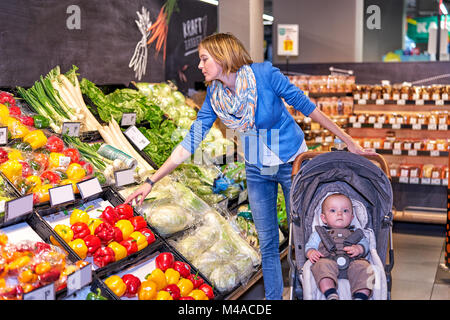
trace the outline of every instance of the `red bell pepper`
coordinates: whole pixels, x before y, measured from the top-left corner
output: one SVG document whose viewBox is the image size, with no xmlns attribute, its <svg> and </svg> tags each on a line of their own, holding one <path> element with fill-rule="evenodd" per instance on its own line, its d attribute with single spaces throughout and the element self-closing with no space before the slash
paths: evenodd
<svg viewBox="0 0 450 320">
<path fill-rule="evenodd" d="M 44 242 L 36 242 L 35 245 L 34 250 L 36 254 L 39 254 L 43 252 L 51 251 L 52 249 L 50 245 Z"/>
<path fill-rule="evenodd" d="M 0 148 L 0 164 L 9 160 L 8 156 L 8 152 L 6 151 L 2 148 Z"/>
<path fill-rule="evenodd" d="M 88 249 L 87 255 L 89 256 L 93 256 L 98 249 L 101 248 L 101 242 L 100 238 L 94 235 L 90 235 L 90 234 L 83 239 Z"/>
<path fill-rule="evenodd" d="M 17 116 L 17 117 L 21 115 L 22 114 L 20 108 L 14 105 L 13 105 L 10 103 L 12 105 L 9 109 L 9 114 L 12 116 Z"/>
<path fill-rule="evenodd" d="M 98 266 L 99 267 L 103 267 L 115 261 L 115 255 L 113 250 L 109 247 L 103 247 L 99 249 L 94 253 L 94 264 Z"/>
<path fill-rule="evenodd" d="M 136 296 L 138 292 L 141 282 L 139 278 L 131 274 L 126 274 L 122 276 L 122 279 L 126 286 L 126 290 L 124 294 L 125 296 L 130 298 Z"/>
<path fill-rule="evenodd" d="M 198 288 L 203 291 L 210 300 L 214 299 L 214 293 L 212 287 L 207 284 L 203 284 Z"/>
<path fill-rule="evenodd" d="M 41 179 L 44 184 L 50 183 L 51 184 L 59 184 L 61 180 L 60 176 L 54 172 L 52 171 L 44 171 L 40 176 Z"/>
<path fill-rule="evenodd" d="M 71 163 L 78 162 L 80 159 L 80 155 L 78 150 L 73 148 L 68 148 L 63 150 L 63 154 L 67 157 L 70 157 L 71 159 Z"/>
<path fill-rule="evenodd" d="M 87 176 L 91 175 L 93 172 L 93 167 L 90 163 L 83 160 L 79 160 L 78 162 L 83 168 L 84 170 L 85 168 L 86 174 Z"/>
<path fill-rule="evenodd" d="M 184 278 L 188 278 L 191 272 L 191 268 L 190 265 L 184 262 L 180 261 L 175 261 L 173 266 L 173 270 L 174 269 L 179 272 L 180 276 Z"/>
<path fill-rule="evenodd" d="M 145 219 L 141 216 L 135 216 L 129 219 L 133 226 L 135 231 L 140 231 L 140 229 L 147 228 L 147 223 Z"/>
<path fill-rule="evenodd" d="M 47 272 L 43 274 L 38 277 L 41 284 L 44 284 L 54 282 L 59 279 L 60 275 L 61 275 L 61 271 L 58 267 L 54 267 Z"/>
<path fill-rule="evenodd" d="M 163 252 L 156 257 L 155 261 L 156 267 L 160 269 L 165 272 L 168 268 L 172 268 L 175 260 L 173 254 L 169 252 Z"/>
<path fill-rule="evenodd" d="M 116 231 L 115 231 L 113 226 L 106 222 L 102 222 L 95 230 L 94 233 L 101 241 L 101 243 L 105 245 L 112 241 L 113 241 Z"/>
<path fill-rule="evenodd" d="M 73 230 L 73 240 L 78 239 L 78 238 L 83 239 L 89 235 L 90 235 L 90 230 L 87 224 L 83 222 L 75 222 L 71 227 L 72 232 Z"/>
<path fill-rule="evenodd" d="M 138 251 L 137 241 L 134 239 L 128 239 L 120 242 L 121 245 L 125 247 L 127 251 L 127 255 L 130 255 Z"/>
<path fill-rule="evenodd" d="M 148 245 L 149 245 L 155 241 L 155 236 L 153 232 L 148 228 L 144 228 L 139 230 L 139 232 L 140 232 L 145 236 L 148 243 Z"/>
<path fill-rule="evenodd" d="M 190 274 L 188 277 L 189 281 L 190 279 L 194 286 L 194 289 L 199 288 L 204 282 L 204 280 L 200 277 L 198 276 L 198 272 L 197 274 Z"/>
<path fill-rule="evenodd" d="M 131 218 L 133 218 L 134 215 L 132 206 L 131 206 L 128 204 L 121 204 L 117 206 L 116 205 L 115 209 L 119 217 L 119 220 L 123 220 L 121 219 L 127 220 Z"/>
<path fill-rule="evenodd" d="M 32 168 L 31 167 L 28 163 L 23 161 L 18 161 L 21 163 L 22 167 L 22 177 L 27 177 L 33 174 Z"/>
<path fill-rule="evenodd" d="M 30 127 L 34 127 L 34 121 L 33 117 L 28 116 L 24 115 L 20 115 L 22 116 L 19 116 L 19 118 L 23 125 L 30 126 Z"/>
<path fill-rule="evenodd" d="M 178 300 L 196 300 L 192 297 L 188 296 L 184 297 L 182 297 Z"/>
<path fill-rule="evenodd" d="M 113 228 L 114 232 L 113 237 L 113 241 L 119 242 L 119 244 L 122 240 L 123 242 L 123 234 L 121 230 L 120 229 L 120 228 L 114 226 Z"/>
<path fill-rule="evenodd" d="M 59 137 L 55 136 L 51 136 L 47 139 L 46 148 L 51 152 L 56 152 L 60 153 L 63 151 L 64 147 L 64 143 Z"/>
<path fill-rule="evenodd" d="M 107 206 L 103 211 L 100 217 L 102 220 L 112 225 L 114 225 L 119 219 L 119 217 L 115 209 L 111 206 Z"/>
<path fill-rule="evenodd" d="M 165 288 L 162 290 L 169 292 L 173 299 L 174 300 L 180 300 L 181 296 L 180 288 L 175 284 L 170 284 Z"/>
</svg>

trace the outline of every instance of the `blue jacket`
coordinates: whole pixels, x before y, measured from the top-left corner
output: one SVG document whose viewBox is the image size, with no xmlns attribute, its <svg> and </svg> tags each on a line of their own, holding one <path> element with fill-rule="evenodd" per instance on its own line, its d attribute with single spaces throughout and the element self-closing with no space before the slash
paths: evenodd
<svg viewBox="0 0 450 320">
<path fill-rule="evenodd" d="M 255 76 L 257 87 L 257 103 L 255 115 L 255 121 L 256 131 L 241 134 L 246 162 L 261 167 L 262 151 L 259 143 L 263 143 L 284 162 L 288 161 L 299 149 L 304 139 L 304 134 L 283 103 L 282 98 L 290 105 L 307 116 L 317 107 L 311 101 L 300 89 L 291 83 L 288 78 L 269 62 L 263 63 L 253 63 L 251 67 Z M 209 86 L 205 100 L 189 132 L 181 143 L 185 149 L 193 153 L 209 131 L 217 117 L 211 105 L 211 94 Z"/>
</svg>

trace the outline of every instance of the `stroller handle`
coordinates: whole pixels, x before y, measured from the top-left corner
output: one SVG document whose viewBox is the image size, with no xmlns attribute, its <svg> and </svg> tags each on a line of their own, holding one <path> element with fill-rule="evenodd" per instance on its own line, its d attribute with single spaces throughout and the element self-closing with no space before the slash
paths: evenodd
<svg viewBox="0 0 450 320">
<path fill-rule="evenodd" d="M 320 151 L 322 152 L 315 152 L 309 151 L 307 152 L 301 153 L 301 154 L 297 156 L 293 164 L 292 173 L 292 179 L 298 173 L 304 160 L 308 160 L 313 158 L 321 154 L 327 153 L 329 152 Z M 388 178 L 390 180 L 392 179 L 391 178 L 388 165 L 385 159 L 379 154 L 374 154 L 376 155 L 362 155 L 369 160 L 375 161 L 379 164 L 381 168 Z M 342 151 L 333 151 L 336 152 L 344 152 Z"/>
</svg>

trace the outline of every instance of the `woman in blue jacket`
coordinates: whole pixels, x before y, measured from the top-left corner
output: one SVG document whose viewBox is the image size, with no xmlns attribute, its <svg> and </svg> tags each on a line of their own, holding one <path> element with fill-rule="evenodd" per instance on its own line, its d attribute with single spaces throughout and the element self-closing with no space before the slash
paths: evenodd
<svg viewBox="0 0 450 320">
<path fill-rule="evenodd" d="M 279 246 L 277 212 L 277 204 L 278 183 L 282 186 L 288 213 L 292 165 L 297 155 L 307 150 L 303 132 L 287 110 L 282 100 L 332 132 L 347 144 L 349 151 L 361 154 L 369 152 L 364 150 L 326 116 L 295 86 L 276 68 L 270 62 L 254 63 L 240 41 L 232 35 L 220 33 L 206 37 L 199 45 L 200 69 L 204 75 L 207 86 L 207 96 L 188 134 L 162 166 L 136 191 L 126 199 L 127 203 L 135 199 L 141 204 L 155 183 L 171 172 L 180 164 L 190 157 L 209 131 L 218 116 L 228 129 L 236 130 L 240 135 L 245 156 L 248 197 L 259 240 L 262 259 L 262 267 L 266 299 L 282 299 L 283 282 L 279 252 Z"/>
</svg>

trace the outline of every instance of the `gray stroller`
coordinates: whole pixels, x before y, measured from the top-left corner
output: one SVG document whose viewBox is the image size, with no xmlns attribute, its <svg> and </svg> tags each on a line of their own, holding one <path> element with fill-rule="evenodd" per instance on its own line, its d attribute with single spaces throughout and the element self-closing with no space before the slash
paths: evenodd
<svg viewBox="0 0 450 320">
<path fill-rule="evenodd" d="M 388 167 L 384 159 L 380 155 L 364 157 L 345 151 L 334 151 L 325 153 L 317 152 L 308 152 L 300 155 L 294 162 L 292 174 L 290 225 L 289 243 L 287 257 L 290 269 L 289 281 L 290 287 L 290 299 L 318 300 L 325 299 L 324 295 L 318 289 L 310 269 L 312 264 L 305 256 L 304 247 L 315 226 L 324 224 L 320 219 L 321 205 L 326 197 L 333 193 L 342 193 L 348 196 L 352 201 L 354 216 L 352 223 L 355 227 L 362 229 L 369 242 L 370 251 L 367 257 L 374 271 L 375 283 L 371 300 L 383 300 L 390 299 L 390 295 L 392 282 L 391 273 L 394 261 L 392 242 L 392 205 L 393 199 Z M 341 300 L 351 299 L 349 283 L 347 279 L 338 279 L 338 293 Z M 389 264 L 385 263 L 389 254 Z"/>
</svg>

